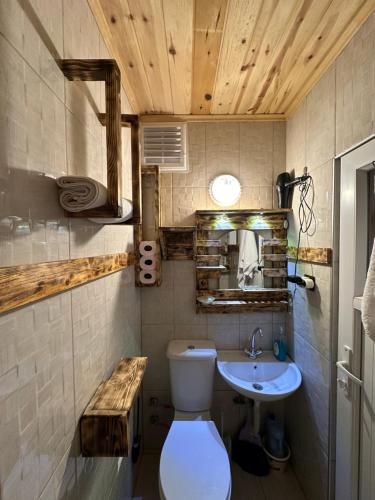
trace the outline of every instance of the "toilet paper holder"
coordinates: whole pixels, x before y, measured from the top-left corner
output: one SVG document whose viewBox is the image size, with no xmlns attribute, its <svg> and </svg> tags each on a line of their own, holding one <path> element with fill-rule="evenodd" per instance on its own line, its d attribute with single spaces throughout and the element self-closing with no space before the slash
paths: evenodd
<svg viewBox="0 0 375 500">
<path fill-rule="evenodd" d="M 314 276 L 308 275 L 304 274 L 306 275 L 301 276 L 295 275 L 289 275 L 287 278 L 288 282 L 293 283 L 303 288 L 305 288 L 311 291 L 314 291 L 316 286 L 316 280 Z"/>
</svg>

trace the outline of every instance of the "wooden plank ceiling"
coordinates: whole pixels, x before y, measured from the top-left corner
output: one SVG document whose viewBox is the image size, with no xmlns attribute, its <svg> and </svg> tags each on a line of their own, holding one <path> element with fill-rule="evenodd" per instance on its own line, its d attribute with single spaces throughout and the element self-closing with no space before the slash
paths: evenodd
<svg viewBox="0 0 375 500">
<path fill-rule="evenodd" d="M 238 115 L 283 117 L 294 111 L 303 98 L 323 74 L 367 18 L 375 9 L 375 0 L 88 0 L 108 47 L 120 66 L 124 88 L 134 111 L 138 113 L 213 115 Z"/>
</svg>

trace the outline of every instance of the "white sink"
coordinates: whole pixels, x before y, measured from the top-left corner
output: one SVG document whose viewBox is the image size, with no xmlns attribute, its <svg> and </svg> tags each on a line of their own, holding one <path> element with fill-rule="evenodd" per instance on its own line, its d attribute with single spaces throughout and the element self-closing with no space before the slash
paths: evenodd
<svg viewBox="0 0 375 500">
<path fill-rule="evenodd" d="M 297 390 L 301 384 L 302 380 L 301 374 L 296 364 L 288 358 L 285 362 L 277 361 L 271 351 L 266 351 L 256 359 L 251 359 L 242 351 L 231 351 L 218 351 L 217 364 L 218 369 L 221 375 L 224 379 L 234 390 L 247 397 L 257 401 L 274 401 L 283 399 L 289 396 Z"/>
</svg>

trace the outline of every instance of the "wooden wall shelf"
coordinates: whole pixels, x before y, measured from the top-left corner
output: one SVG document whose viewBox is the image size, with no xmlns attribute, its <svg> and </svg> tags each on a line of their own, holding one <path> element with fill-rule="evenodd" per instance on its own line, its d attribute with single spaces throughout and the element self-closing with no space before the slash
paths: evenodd
<svg viewBox="0 0 375 500">
<path fill-rule="evenodd" d="M 288 310 L 288 301 L 269 301 L 265 300 L 253 301 L 227 300 L 215 300 L 214 302 L 208 305 L 197 303 L 197 313 L 224 313 L 228 314 L 246 312 L 282 312 Z"/>
<path fill-rule="evenodd" d="M 163 260 L 194 260 L 195 226 L 182 226 L 180 227 L 160 227 L 160 237 L 162 254 Z"/>
<path fill-rule="evenodd" d="M 196 212 L 196 297 L 209 294 L 222 299 L 213 303 L 212 307 L 197 303 L 197 312 L 216 312 L 266 311 L 285 311 L 288 306 L 288 295 L 271 297 L 267 290 L 285 290 L 287 273 L 287 230 L 288 224 L 287 217 L 291 209 L 248 209 L 246 210 L 200 210 Z M 228 291 L 230 296 L 225 295 L 224 291 L 209 290 L 209 279 L 218 278 L 228 270 L 224 266 L 220 266 L 220 257 L 227 255 L 227 250 L 220 239 L 214 239 L 213 231 L 227 232 L 244 229 L 254 231 L 267 231 L 268 239 L 263 240 L 263 249 L 264 263 L 263 274 L 266 286 L 271 288 L 259 290 L 256 297 L 249 299 L 249 291 L 244 292 L 240 289 Z"/>
<path fill-rule="evenodd" d="M 121 127 L 130 128 L 131 130 L 131 152 L 132 174 L 132 192 L 133 214 L 131 219 L 121 223 L 121 225 L 134 225 L 141 224 L 142 220 L 141 199 L 141 170 L 139 150 L 139 120 L 137 115 L 123 114 L 120 115 L 121 123 Z M 107 117 L 106 113 L 100 113 L 98 116 L 99 120 L 103 126 L 107 126 Z"/>
<path fill-rule="evenodd" d="M 202 210 L 196 211 L 196 226 L 198 231 L 223 230 L 245 229 L 254 230 L 281 230 L 286 229 L 287 225 L 286 216 L 292 209 L 264 209 L 250 209 L 246 210 L 236 210 L 220 211 Z"/>
<path fill-rule="evenodd" d="M 248 302 L 259 301 L 289 301 L 289 290 L 286 288 L 275 289 L 277 288 L 264 288 L 262 289 L 243 290 L 241 289 L 212 289 L 203 291 L 200 295 L 210 295 L 214 297 L 218 300 L 231 301 L 244 301 Z"/>
<path fill-rule="evenodd" d="M 211 305 L 204 305 L 197 301 L 196 306 L 197 313 L 231 313 L 254 312 L 280 312 L 287 311 L 288 307 L 290 294 L 288 288 L 275 289 L 269 288 L 260 290 L 256 289 L 251 290 L 229 289 L 224 289 L 208 290 L 197 292 L 197 297 L 200 295 L 211 295 L 216 299 Z"/>
<path fill-rule="evenodd" d="M 65 291 L 83 284 L 122 270 L 134 264 L 134 255 L 130 253 L 121 253 L 100 256 L 57 261 L 7 267 L 0 268 L 0 314 Z"/>
<path fill-rule="evenodd" d="M 328 265 L 332 265 L 332 248 L 314 247 L 299 247 L 298 257 L 299 261 L 316 264 Z M 297 256 L 297 248 L 292 246 L 293 247 L 288 247 L 287 255 L 290 260 L 295 260 Z"/>
<path fill-rule="evenodd" d="M 131 126 L 132 166 L 133 208 L 133 215 L 131 219 L 122 223 L 128 225 L 139 224 L 141 220 L 140 201 L 140 174 L 138 128 L 138 117 L 134 115 L 121 115 L 121 75 L 116 61 L 109 59 L 64 59 L 58 61 L 61 71 L 70 81 L 103 81 L 105 85 L 105 91 L 106 113 L 98 116 L 100 122 L 106 126 L 107 170 L 107 204 L 101 207 L 75 212 L 65 211 L 66 216 L 72 218 L 121 218 L 122 182 L 122 160 L 121 137 L 121 125 Z"/>
<path fill-rule="evenodd" d="M 84 457 L 115 457 L 128 456 L 130 447 L 129 436 L 129 414 L 138 394 L 147 364 L 147 357 L 134 357 L 121 360 L 111 377 L 100 385 L 80 419 L 81 452 Z"/>
<path fill-rule="evenodd" d="M 156 278 L 155 283 L 142 283 L 139 278 L 140 270 L 141 272 L 140 263 L 141 256 L 139 250 L 139 246 L 144 237 L 144 228 L 142 223 L 134 228 L 135 264 L 135 283 L 137 287 L 143 287 L 147 288 L 161 285 L 161 251 L 159 231 L 160 221 L 160 175 L 159 166 L 147 165 L 149 166 L 143 166 L 141 170 L 141 185 L 145 184 L 144 183 L 146 176 L 154 178 L 153 210 L 154 214 L 153 220 L 154 232 L 154 238 L 151 238 L 156 242 L 158 251 L 157 254 Z M 141 200 L 142 198 L 142 186 L 141 187 Z"/>
</svg>

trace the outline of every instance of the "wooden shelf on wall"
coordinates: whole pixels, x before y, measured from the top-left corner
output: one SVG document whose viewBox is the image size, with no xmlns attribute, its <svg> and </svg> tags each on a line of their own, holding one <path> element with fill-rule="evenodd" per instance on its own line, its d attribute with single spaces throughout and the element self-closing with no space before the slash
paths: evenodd
<svg viewBox="0 0 375 500">
<path fill-rule="evenodd" d="M 115 457 L 128 456 L 131 445 L 129 441 L 129 415 L 140 389 L 147 363 L 147 357 L 134 357 L 121 360 L 111 377 L 100 385 L 80 419 L 81 454 L 85 457 Z"/>
<path fill-rule="evenodd" d="M 101 123 L 106 126 L 107 170 L 107 203 L 103 206 L 78 212 L 65 211 L 65 215 L 70 218 L 122 218 L 121 208 L 122 192 L 122 162 L 121 129 L 122 125 L 131 127 L 132 175 L 132 189 L 133 215 L 131 219 L 121 223 L 125 225 L 132 225 L 141 223 L 140 194 L 140 171 L 138 134 L 139 124 L 137 115 L 121 115 L 121 75 L 116 61 L 111 59 L 63 59 L 57 61 L 61 70 L 67 79 L 71 81 L 103 81 L 105 85 L 105 97 L 106 113 L 99 113 L 98 118 Z"/>
<path fill-rule="evenodd" d="M 198 300 L 196 303 L 196 309 L 198 313 L 230 313 L 253 312 L 280 312 L 287 311 L 288 307 L 290 294 L 287 288 L 276 289 L 276 288 L 252 289 L 247 290 L 237 289 L 220 289 L 197 291 L 197 298 L 201 295 L 209 295 L 215 297 L 215 301 L 211 304 L 207 305 L 201 304 Z"/>
<path fill-rule="evenodd" d="M 261 300 L 257 301 L 225 300 L 215 300 L 214 302 L 208 305 L 204 305 L 198 302 L 197 305 L 197 312 L 200 313 L 228 313 L 226 314 L 245 312 L 282 312 L 288 310 L 288 301 L 281 301 Z"/>
<path fill-rule="evenodd" d="M 196 226 L 198 231 L 227 230 L 243 229 L 254 230 L 281 230 L 286 228 L 286 218 L 291 209 L 247 209 L 245 210 L 228 210 L 223 211 L 217 210 L 200 210 L 196 211 Z"/>
<path fill-rule="evenodd" d="M 287 269 L 285 268 L 263 268 L 263 273 L 264 277 L 277 278 L 287 277 Z M 285 264 L 285 259 L 281 262 L 284 262 Z"/>
<path fill-rule="evenodd" d="M 226 267 L 222 265 L 218 265 L 206 266 L 197 265 L 196 268 L 196 275 L 198 280 L 210 279 L 215 278 L 220 278 L 223 272 L 224 272 L 228 269 Z"/>
<path fill-rule="evenodd" d="M 210 278 L 219 278 L 226 271 L 225 267 L 219 269 L 221 261 L 219 256 L 225 256 L 230 248 L 225 246 L 221 240 L 212 235 L 212 231 L 228 232 L 236 230 L 267 231 L 268 238 L 262 240 L 264 264 L 263 273 L 265 286 L 280 289 L 286 288 L 287 266 L 287 230 L 288 224 L 287 217 L 291 209 L 248 209 L 244 210 L 196 210 L 196 280 L 197 296 L 208 289 Z M 245 309 L 242 303 L 241 307 L 234 306 L 238 309 Z M 258 306 L 259 310 L 264 310 L 263 306 Z"/>
<path fill-rule="evenodd" d="M 132 176 L 132 193 L 133 215 L 130 219 L 121 223 L 121 225 L 138 225 L 142 223 L 141 184 L 141 171 L 139 151 L 139 122 L 138 115 L 122 114 L 120 115 L 121 123 L 121 127 L 130 128 L 131 138 L 131 154 Z M 106 126 L 108 118 L 106 113 L 100 113 L 98 116 L 100 123 L 104 126 Z"/>
<path fill-rule="evenodd" d="M 23 306 L 62 292 L 122 270 L 134 264 L 134 253 L 119 253 L 114 254 L 40 263 L 7 267 L 0 268 L 0 313 L 7 312 L 18 307 Z"/>
<path fill-rule="evenodd" d="M 145 183 L 146 177 L 153 177 L 154 186 L 153 199 L 153 225 L 157 249 L 156 258 L 156 279 L 154 283 L 142 283 L 139 276 L 141 271 L 140 264 L 141 256 L 139 250 L 139 246 L 144 237 L 144 228 L 143 223 L 134 227 L 133 236 L 134 234 L 135 258 L 135 283 L 137 287 L 147 288 L 161 285 L 162 274 L 161 257 L 161 249 L 159 232 L 160 220 L 160 192 L 159 188 L 160 184 L 160 173 L 159 166 L 155 165 L 149 165 L 147 166 L 143 166 L 141 170 L 141 199 L 143 198 L 142 187 Z"/>
<path fill-rule="evenodd" d="M 162 255 L 163 260 L 194 260 L 195 226 L 180 226 L 178 227 L 159 227 Z"/>
<path fill-rule="evenodd" d="M 289 301 L 289 290 L 286 288 L 263 288 L 259 289 L 257 288 L 245 290 L 236 288 L 238 289 L 210 289 L 202 291 L 197 295 L 212 295 L 216 300 L 233 301 L 260 301 L 264 300 L 269 301 Z"/>
</svg>

